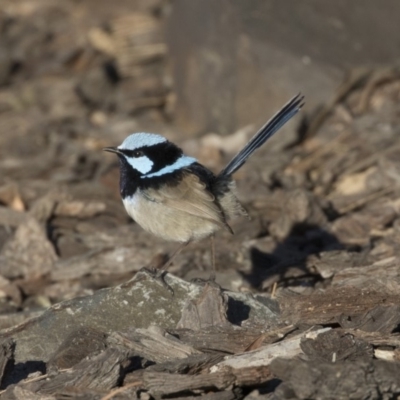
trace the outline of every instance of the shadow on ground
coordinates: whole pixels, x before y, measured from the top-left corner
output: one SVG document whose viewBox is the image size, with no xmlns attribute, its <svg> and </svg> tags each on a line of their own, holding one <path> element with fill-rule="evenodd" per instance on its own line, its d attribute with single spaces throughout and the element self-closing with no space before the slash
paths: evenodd
<svg viewBox="0 0 400 400">
<path fill-rule="evenodd" d="M 272 253 L 263 252 L 255 247 L 250 249 L 250 254 L 252 266 L 250 273 L 242 273 L 243 277 L 253 288 L 260 289 L 265 288 L 276 282 L 289 282 L 293 285 L 309 285 L 314 283 L 320 279 L 319 275 L 312 274 L 307 267 L 306 262 L 309 256 L 318 254 L 322 252 L 338 250 L 344 249 L 344 245 L 340 242 L 336 236 L 320 226 L 311 224 L 296 224 L 284 240 L 280 242 Z"/>
</svg>

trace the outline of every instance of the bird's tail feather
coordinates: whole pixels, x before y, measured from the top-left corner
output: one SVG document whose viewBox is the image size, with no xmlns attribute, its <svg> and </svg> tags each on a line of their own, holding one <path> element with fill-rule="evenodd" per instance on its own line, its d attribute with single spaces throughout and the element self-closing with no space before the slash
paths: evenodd
<svg viewBox="0 0 400 400">
<path fill-rule="evenodd" d="M 246 145 L 227 165 L 220 173 L 219 176 L 227 176 L 231 175 L 239 169 L 247 160 L 254 151 L 261 146 L 300 110 L 303 105 L 304 96 L 299 93 L 298 95 L 294 97 L 262 127 Z"/>
</svg>

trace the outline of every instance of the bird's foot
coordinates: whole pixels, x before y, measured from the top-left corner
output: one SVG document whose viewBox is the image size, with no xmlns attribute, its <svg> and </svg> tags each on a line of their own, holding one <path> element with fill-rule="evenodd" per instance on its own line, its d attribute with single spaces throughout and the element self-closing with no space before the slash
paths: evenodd
<svg viewBox="0 0 400 400">
<path fill-rule="evenodd" d="M 167 271 L 162 269 L 151 267 L 142 267 L 140 271 L 147 273 L 149 276 L 158 282 L 165 288 L 169 291 L 170 291 L 173 296 L 174 292 L 171 286 L 165 281 L 165 277 L 167 273 Z"/>
<path fill-rule="evenodd" d="M 208 285 L 216 287 L 220 289 L 222 289 L 220 285 L 216 282 L 216 278 L 215 273 L 211 273 L 208 279 L 198 278 L 194 278 L 189 281 L 192 283 L 197 284 L 201 286 L 204 286 L 208 284 Z"/>
</svg>

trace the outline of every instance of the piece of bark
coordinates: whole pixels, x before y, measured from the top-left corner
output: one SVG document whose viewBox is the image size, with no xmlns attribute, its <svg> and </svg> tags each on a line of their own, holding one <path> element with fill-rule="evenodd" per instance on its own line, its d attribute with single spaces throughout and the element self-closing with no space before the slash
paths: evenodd
<svg viewBox="0 0 400 400">
<path fill-rule="evenodd" d="M 228 298 L 222 291 L 220 287 L 210 284 L 206 284 L 200 296 L 195 300 L 188 300 L 182 312 L 182 316 L 177 325 L 177 329 L 184 329 L 186 328 L 198 331 L 211 326 L 223 326 L 230 323 L 227 321 Z"/>
<path fill-rule="evenodd" d="M 0 388 L 3 381 L 3 377 L 7 366 L 9 363 L 13 362 L 14 356 L 15 342 L 11 339 L 6 339 L 1 342 L 0 347 Z"/>
<path fill-rule="evenodd" d="M 202 373 L 202 372 L 207 370 L 211 367 L 219 362 L 223 359 L 224 355 L 220 354 L 194 354 L 182 359 L 177 359 L 170 361 L 165 362 L 152 365 L 147 368 L 146 371 L 163 372 L 182 374 L 190 374 L 190 375 Z M 125 378 L 125 383 L 127 380 Z"/>
<path fill-rule="evenodd" d="M 347 193 L 336 193 L 334 192 L 329 195 L 329 199 L 335 209 L 341 214 L 348 213 L 363 206 L 367 208 L 373 208 L 373 202 L 387 194 L 393 190 L 393 181 L 381 167 L 374 166 L 361 173 L 352 175 L 345 172 L 342 176 L 343 181 L 338 185 L 348 186 Z M 394 210 L 385 204 L 380 204 L 381 213 L 374 221 L 370 219 L 372 227 L 374 222 L 378 227 L 383 219 L 394 219 L 395 215 Z M 369 186 L 360 187 L 358 193 L 352 192 L 358 185 L 350 181 L 359 177 L 365 181 L 360 184 Z M 363 209 L 362 214 L 367 215 L 373 213 L 369 212 L 365 213 Z"/>
<path fill-rule="evenodd" d="M 195 331 L 188 329 L 171 329 L 168 331 L 179 337 L 183 342 L 188 344 L 201 351 L 216 351 L 231 354 L 240 353 L 250 349 L 252 350 L 264 345 L 280 340 L 289 332 L 293 330 L 293 326 L 285 326 L 265 331 L 265 329 L 260 327 L 248 328 L 242 328 L 231 325 L 212 327 L 206 328 L 200 331 Z"/>
<path fill-rule="evenodd" d="M 400 287 L 400 281 L 399 274 L 400 270 L 397 256 L 391 256 L 376 261 L 371 264 L 358 267 L 352 267 L 343 269 L 337 272 L 332 281 L 334 287 L 353 286 L 362 289 L 366 289 L 373 290 L 377 292 L 381 292 L 393 294 L 399 293 Z"/>
<path fill-rule="evenodd" d="M 12 209 L 6 207 L 0 206 L 0 225 L 5 226 L 9 228 L 14 228 L 26 222 L 28 218 L 28 214 L 20 211 L 16 211 Z"/>
<path fill-rule="evenodd" d="M 345 400 L 350 398 L 359 399 L 369 399 L 373 400 L 394 398 L 400 391 L 400 383 L 398 377 L 400 373 L 400 363 L 390 362 L 380 360 L 358 361 L 348 361 L 338 364 L 310 361 L 311 362 L 295 359 L 277 359 L 271 365 L 272 373 L 284 382 L 275 391 L 276 398 L 280 400 L 326 399 Z"/>
<path fill-rule="evenodd" d="M 341 242 L 350 245 L 367 246 L 370 242 L 370 227 L 368 219 L 358 215 L 354 214 L 350 214 L 335 220 L 332 225 L 332 232 L 337 238 Z"/>
<path fill-rule="evenodd" d="M 281 293 L 279 299 L 280 306 L 282 311 L 282 319 L 293 324 L 299 323 L 310 324 L 323 324 L 335 322 L 343 315 L 358 315 L 366 312 L 381 304 L 386 305 L 395 305 L 400 303 L 400 295 L 381 292 L 370 291 L 367 287 L 363 290 L 351 286 L 349 287 L 332 287 L 324 291 L 314 293 L 310 295 L 290 295 Z"/>
<path fill-rule="evenodd" d="M 64 200 L 59 202 L 56 206 L 54 210 L 54 215 L 80 218 L 90 218 L 100 213 L 105 211 L 107 205 L 103 202 L 70 200 Z"/>
<path fill-rule="evenodd" d="M 112 35 L 116 47 L 115 51 L 119 72 L 125 77 L 133 77 L 137 68 L 134 67 L 151 62 L 159 61 L 165 57 L 167 50 L 162 33 L 160 21 L 154 16 L 142 13 L 129 13 L 112 21 Z"/>
<path fill-rule="evenodd" d="M 265 345 L 273 343 L 278 341 L 282 339 L 289 333 L 297 329 L 292 325 L 288 325 L 290 326 L 285 326 L 271 330 L 267 330 L 267 332 L 263 332 L 244 350 L 248 351 L 255 350 Z"/>
<path fill-rule="evenodd" d="M 368 183 L 368 179 L 372 176 L 378 172 L 376 166 L 373 166 L 363 171 L 356 173 L 348 173 L 341 176 L 335 184 L 333 190 L 330 195 L 330 199 L 333 203 L 337 209 L 340 209 L 340 205 L 336 203 L 335 199 L 338 198 L 340 199 L 344 197 L 345 198 L 349 196 L 360 195 L 364 196 L 367 194 L 368 190 L 372 189 Z"/>
<path fill-rule="evenodd" d="M 299 334 L 277 343 L 271 344 L 249 352 L 232 356 L 227 356 L 224 361 L 221 362 L 211 368 L 212 373 L 220 371 L 224 368 L 229 367 L 235 370 L 239 370 L 244 368 L 257 367 L 264 367 L 269 365 L 276 357 L 285 357 L 292 358 L 302 353 L 300 345 L 303 338 L 316 338 L 319 334 L 329 330 L 332 328 L 323 328 L 317 330 Z"/>
<path fill-rule="evenodd" d="M 317 255 L 312 255 L 308 257 L 307 262 L 307 268 L 312 271 L 316 270 L 320 274 L 322 278 L 327 279 L 339 273 L 344 269 L 350 268 L 358 266 L 363 265 L 363 261 L 367 258 L 367 255 L 354 252 L 350 252 L 343 250 L 334 250 L 330 251 L 322 252 Z"/>
<path fill-rule="evenodd" d="M 391 350 L 374 349 L 374 357 L 378 359 L 389 361 L 400 361 L 399 353 L 399 349 Z"/>
<path fill-rule="evenodd" d="M 150 372 L 144 372 L 143 377 L 143 386 L 154 397 L 183 394 L 192 392 L 203 391 L 218 391 L 223 390 L 233 385 L 235 381 L 234 375 L 227 371 L 218 372 L 218 373 L 194 375 L 179 375 L 166 373 Z"/>
<path fill-rule="evenodd" d="M 170 329 L 169 331 L 180 338 L 183 342 L 188 344 L 201 351 L 216 351 L 231 354 L 239 353 L 243 351 L 260 336 L 260 331 L 253 332 L 234 326 L 227 326 L 221 327 L 210 327 L 199 331 L 195 331 L 188 329 Z"/>
<path fill-rule="evenodd" d="M 154 256 L 161 253 L 167 253 L 170 248 L 160 241 L 156 240 L 149 235 L 132 225 L 128 226 L 121 224 L 113 229 L 98 229 L 94 232 L 90 233 L 79 234 L 73 233 L 70 229 L 66 235 L 72 235 L 72 240 L 79 240 L 79 247 L 89 249 L 82 254 L 76 255 L 65 259 L 61 259 L 55 264 L 51 274 L 51 280 L 56 281 L 82 279 L 86 276 L 99 274 L 104 275 L 109 275 L 111 271 L 117 274 L 135 272 L 146 266 L 151 265 L 151 261 Z"/>
<path fill-rule="evenodd" d="M 347 329 L 343 330 L 341 329 L 337 329 L 338 332 L 348 333 L 352 335 L 357 338 L 361 339 L 364 341 L 369 343 L 374 346 L 395 347 L 400 348 L 400 333 L 389 334 L 377 332 L 368 332 L 356 329 Z"/>
<path fill-rule="evenodd" d="M 327 227 L 327 220 L 325 215 L 312 193 L 302 189 L 297 189 L 289 194 L 286 201 L 283 205 L 280 218 L 272 222 L 269 229 L 272 235 L 280 240 L 287 238 L 296 225 L 311 225 L 323 227 Z"/>
<path fill-rule="evenodd" d="M 50 276 L 52 280 L 57 282 L 78 279 L 90 274 L 102 274 L 111 270 L 115 273 L 129 273 L 136 272 L 145 266 L 149 265 L 150 256 L 149 255 L 149 250 L 145 249 L 139 250 L 135 247 L 127 247 L 123 246 L 112 248 L 107 246 L 85 252 L 65 259 L 61 259 L 56 262 Z"/>
<path fill-rule="evenodd" d="M 29 211 L 29 215 L 34 218 L 38 221 L 44 223 L 50 219 L 53 214 L 54 210 L 59 202 L 67 198 L 68 195 L 64 188 L 58 188 L 56 189 L 52 189 L 43 196 L 36 200 L 32 205 Z"/>
<path fill-rule="evenodd" d="M 36 391 L 46 394 L 55 394 L 61 391 L 66 387 L 74 387 L 81 390 L 86 389 L 108 390 L 116 386 L 120 378 L 121 368 L 124 361 L 128 360 L 129 356 L 128 352 L 123 352 L 114 348 L 109 348 L 98 354 L 84 359 L 70 369 L 60 373 L 47 381 L 43 382 L 38 382 L 36 386 Z"/>
<path fill-rule="evenodd" d="M 0 273 L 7 278 L 26 277 L 38 277 L 46 274 L 51 270 L 57 258 L 54 248 L 48 239 L 44 228 L 35 219 L 31 218 L 18 227 L 13 238 L 10 239 L 3 247 L 0 254 Z"/>
<path fill-rule="evenodd" d="M 106 32 L 105 30 L 98 27 L 94 27 L 89 30 L 88 35 L 88 39 L 92 47 L 98 51 L 112 57 L 115 56 L 115 44 L 112 37 L 109 32 Z"/>
<path fill-rule="evenodd" d="M 388 306 L 380 305 L 361 315 L 351 316 L 342 315 L 338 321 L 342 328 L 347 329 L 356 329 L 369 332 L 379 332 L 383 334 L 389 334 L 400 325 L 400 306 L 396 305 Z"/>
<path fill-rule="evenodd" d="M 97 353 L 106 349 L 107 345 L 106 340 L 108 336 L 104 333 L 88 327 L 84 327 L 72 332 L 68 335 L 64 341 L 51 357 L 47 364 L 48 371 L 71 368 L 86 357 L 93 353 Z"/>
<path fill-rule="evenodd" d="M 104 70 L 101 66 L 97 66 L 84 72 L 80 78 L 76 86 L 76 91 L 78 95 L 85 104 L 97 109 L 108 109 L 115 106 L 116 88 L 115 84 L 110 80 Z"/>
<path fill-rule="evenodd" d="M 356 339 L 350 334 L 340 333 L 335 330 L 329 330 L 331 331 L 321 333 L 314 339 L 302 339 L 300 346 L 304 353 L 312 360 L 333 362 L 338 362 L 349 359 L 354 361 L 359 359 L 366 360 L 371 359 L 373 355 L 373 347 L 361 339 Z"/>
<path fill-rule="evenodd" d="M 239 391 L 229 390 L 223 390 L 225 391 L 221 391 L 214 393 L 210 393 L 204 394 L 200 397 L 195 395 L 191 396 L 179 397 L 179 400 L 200 400 L 198 399 L 205 400 L 238 400 L 242 398 L 242 396 Z"/>
<path fill-rule="evenodd" d="M 340 218 L 333 222 L 333 230 L 339 235 L 338 238 L 344 242 L 354 243 L 358 240 L 362 243 L 362 235 L 358 238 L 355 236 L 352 240 L 351 235 L 356 233 L 359 234 L 363 233 L 370 234 L 374 232 L 382 230 L 391 225 L 399 213 L 392 201 L 388 200 L 383 196 L 390 195 L 395 188 L 388 183 L 388 187 L 375 191 L 368 195 L 361 195 L 351 199 L 351 195 L 348 204 L 336 210 L 340 212 L 348 214 Z M 366 207 L 361 211 L 349 213 L 353 208 L 359 208 L 362 206 Z"/>
<path fill-rule="evenodd" d="M 4 204 L 11 210 L 22 212 L 25 211 L 25 206 L 23 201 L 21 197 L 20 191 L 18 185 L 15 183 L 8 183 L 0 187 L 0 203 Z"/>
<path fill-rule="evenodd" d="M 150 395 L 148 393 L 138 390 L 138 388 L 134 386 L 132 387 L 129 386 L 125 387 L 118 387 L 113 389 L 107 393 L 104 393 L 99 399 L 98 395 L 94 400 L 148 400 L 152 400 Z M 86 400 L 86 398 L 83 399 Z"/>
<path fill-rule="evenodd" d="M 262 366 L 245 367 L 238 369 L 228 367 L 227 370 L 234 376 L 235 380 L 235 386 L 243 387 L 251 387 L 264 384 L 268 381 L 273 378 L 269 366 L 261 365 Z"/>
<path fill-rule="evenodd" d="M 12 385 L 2 394 L 1 398 L 4 400 L 25 400 L 29 399 L 30 400 L 57 400 L 56 396 L 35 393 L 32 391 L 22 387 L 18 385 Z"/>
<path fill-rule="evenodd" d="M 183 394 L 193 392 L 198 394 L 198 391 L 205 392 L 221 391 L 236 386 L 242 387 L 259 385 L 264 383 L 272 378 L 269 368 L 264 366 L 258 367 L 244 367 L 240 369 L 234 369 L 226 367 L 217 372 L 212 369 L 210 373 L 205 373 L 197 375 L 179 375 L 178 380 L 176 374 L 160 373 L 145 371 L 142 376 L 142 383 L 144 388 L 155 397 L 160 396 L 167 396 Z"/>
<path fill-rule="evenodd" d="M 2 276 L 0 276 L 0 296 L 3 297 L 7 297 L 18 307 L 20 307 L 22 302 L 22 295 L 20 286 L 15 283 L 17 282 L 13 281 L 13 282 L 7 279 Z"/>
<path fill-rule="evenodd" d="M 398 255 L 400 250 L 399 232 L 395 226 L 400 220 L 400 219 L 394 222 L 393 228 L 389 227 L 387 230 L 377 232 L 377 237 L 375 234 L 375 241 L 374 245 L 369 254 L 372 262 L 376 262 L 380 260 L 384 260 Z M 367 265 L 370 263 L 365 263 L 363 264 Z"/>
<path fill-rule="evenodd" d="M 137 329 L 133 331 L 125 333 L 115 332 L 111 333 L 109 337 L 108 342 L 122 347 L 129 350 L 133 354 L 138 355 L 146 359 L 156 363 L 160 363 L 178 359 L 186 359 L 188 356 L 193 355 L 200 354 L 200 352 L 171 335 L 165 337 L 161 329 L 155 327 L 151 327 L 148 329 Z"/>
</svg>

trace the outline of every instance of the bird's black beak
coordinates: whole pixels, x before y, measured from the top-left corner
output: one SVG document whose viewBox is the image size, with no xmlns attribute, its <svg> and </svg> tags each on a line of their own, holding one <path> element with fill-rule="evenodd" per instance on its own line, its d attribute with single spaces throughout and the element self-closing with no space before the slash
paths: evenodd
<svg viewBox="0 0 400 400">
<path fill-rule="evenodd" d="M 104 150 L 103 151 L 111 152 L 114 153 L 122 155 L 122 154 L 118 148 L 114 147 L 106 147 L 102 149 Z"/>
</svg>

